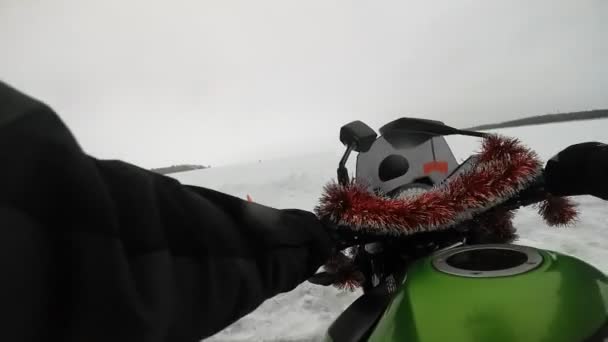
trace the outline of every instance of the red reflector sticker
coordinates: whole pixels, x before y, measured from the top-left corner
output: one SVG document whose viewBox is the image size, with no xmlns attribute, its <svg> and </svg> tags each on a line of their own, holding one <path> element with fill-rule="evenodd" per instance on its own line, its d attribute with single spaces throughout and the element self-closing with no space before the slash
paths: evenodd
<svg viewBox="0 0 608 342">
<path fill-rule="evenodd" d="M 427 175 L 433 172 L 439 172 L 445 174 L 449 173 L 448 172 L 448 163 L 444 161 L 433 161 L 423 165 L 424 174 Z"/>
</svg>

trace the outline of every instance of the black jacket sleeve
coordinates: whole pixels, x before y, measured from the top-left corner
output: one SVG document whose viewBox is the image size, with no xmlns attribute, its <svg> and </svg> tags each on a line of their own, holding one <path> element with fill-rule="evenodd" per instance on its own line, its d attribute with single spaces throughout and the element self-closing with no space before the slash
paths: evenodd
<svg viewBox="0 0 608 342">
<path fill-rule="evenodd" d="M 0 283 L 0 335 L 4 341 L 197 341 L 216 332 L 254 309 L 267 298 L 292 289 L 312 275 L 330 254 L 331 242 L 324 229 L 313 214 L 297 210 L 279 210 L 248 202 L 208 189 L 182 185 L 174 179 L 159 175 L 123 162 L 97 160 L 85 154 L 60 120 L 47 106 L 0 83 L 0 256 L 2 277 Z"/>
<path fill-rule="evenodd" d="M 564 196 L 587 195 L 591 195 L 608 201 L 608 145 L 597 142 L 587 142 L 576 144 L 568 147 L 549 160 L 546 166 L 545 173 L 545 177 L 548 191 L 556 195 Z"/>
</svg>

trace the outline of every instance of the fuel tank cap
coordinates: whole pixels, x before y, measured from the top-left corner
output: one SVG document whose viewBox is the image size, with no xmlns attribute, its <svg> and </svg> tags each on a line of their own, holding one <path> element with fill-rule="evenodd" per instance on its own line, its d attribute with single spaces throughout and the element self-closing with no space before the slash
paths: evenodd
<svg viewBox="0 0 608 342">
<path fill-rule="evenodd" d="M 543 262 L 543 258 L 536 248 L 532 247 L 508 244 L 485 244 L 479 245 L 460 247 L 439 252 L 432 258 L 432 264 L 437 271 L 458 276 L 479 278 L 500 277 L 504 277 L 516 275 L 530 271 L 540 266 Z"/>
</svg>

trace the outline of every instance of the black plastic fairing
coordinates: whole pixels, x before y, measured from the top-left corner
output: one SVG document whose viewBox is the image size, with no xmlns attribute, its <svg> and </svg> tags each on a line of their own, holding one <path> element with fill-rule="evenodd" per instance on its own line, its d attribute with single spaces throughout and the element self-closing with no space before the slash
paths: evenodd
<svg viewBox="0 0 608 342">
<path fill-rule="evenodd" d="M 392 298 L 390 294 L 380 294 L 366 293 L 360 297 L 347 308 L 336 320 L 329 328 L 328 333 L 332 340 L 336 342 L 357 342 L 364 341 L 368 339 L 381 316 L 384 312 Z"/>
</svg>

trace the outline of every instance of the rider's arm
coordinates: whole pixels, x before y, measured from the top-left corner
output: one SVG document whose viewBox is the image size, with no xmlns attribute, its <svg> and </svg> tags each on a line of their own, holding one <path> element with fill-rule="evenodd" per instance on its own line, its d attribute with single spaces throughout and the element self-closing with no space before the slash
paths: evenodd
<svg viewBox="0 0 608 342">
<path fill-rule="evenodd" d="M 2 275 L 0 315 L 3 321 L 2 335 L 6 341 L 52 340 L 69 341 L 197 341 L 216 332 L 254 309 L 267 298 L 292 289 L 313 274 L 329 255 L 331 243 L 322 225 L 312 213 L 294 210 L 279 210 L 248 202 L 212 190 L 182 185 L 174 179 L 159 175 L 123 162 L 97 160 L 83 153 L 68 130 L 50 108 L 0 83 L 0 255 Z"/>
</svg>

